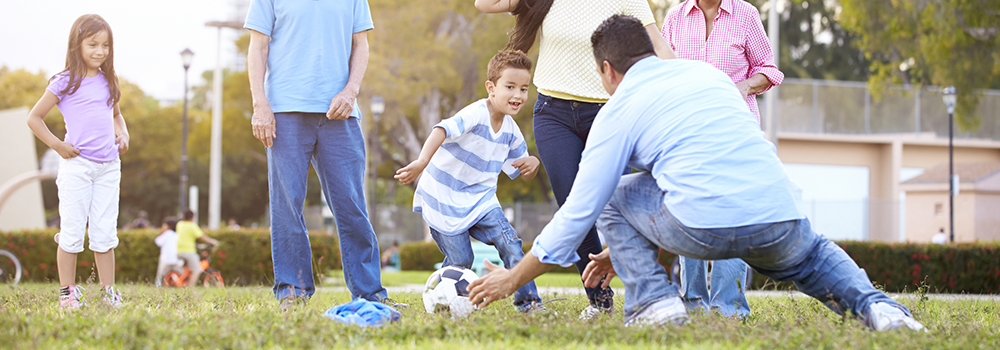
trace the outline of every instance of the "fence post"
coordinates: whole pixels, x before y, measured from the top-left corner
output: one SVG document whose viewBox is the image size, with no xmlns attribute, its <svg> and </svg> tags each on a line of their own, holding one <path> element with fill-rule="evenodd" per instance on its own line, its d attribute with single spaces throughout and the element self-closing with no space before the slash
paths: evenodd
<svg viewBox="0 0 1000 350">
<path fill-rule="evenodd" d="M 915 133 L 919 135 L 921 131 L 921 92 L 922 88 L 918 87 L 915 96 Z"/>
<path fill-rule="evenodd" d="M 818 100 L 819 84 L 817 80 L 812 81 L 813 90 L 812 109 L 813 119 L 815 124 L 814 129 L 817 133 L 824 133 L 824 129 L 823 122 L 820 117 L 819 112 Z"/>
<path fill-rule="evenodd" d="M 869 92 L 866 87 L 864 90 L 864 128 L 865 134 L 871 134 L 870 121 L 871 120 L 870 113 L 870 107 L 871 97 Z"/>
</svg>

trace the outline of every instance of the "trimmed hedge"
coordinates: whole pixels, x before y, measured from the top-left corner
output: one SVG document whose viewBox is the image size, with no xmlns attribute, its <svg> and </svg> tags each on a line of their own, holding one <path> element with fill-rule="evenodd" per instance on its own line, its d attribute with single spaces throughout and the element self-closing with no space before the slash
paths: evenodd
<svg viewBox="0 0 1000 350">
<path fill-rule="evenodd" d="M 273 283 L 273 269 L 271 257 L 269 230 L 221 230 L 205 232 L 222 243 L 212 256 L 211 267 L 220 271 L 228 285 L 256 285 Z M 57 282 L 56 253 L 57 245 L 53 239 L 56 229 L 28 231 L 15 231 L 0 233 L 0 248 L 14 252 L 23 266 L 22 282 Z M 151 283 L 155 276 L 160 251 L 153 241 L 160 231 L 146 230 L 119 231 L 119 245 L 116 249 L 116 280 L 120 283 Z M 336 237 L 321 233 L 310 233 L 314 270 L 318 278 L 327 271 L 341 268 L 340 256 Z M 85 281 L 90 278 L 97 280 L 93 254 L 88 250 L 89 242 L 84 242 L 85 251 L 77 256 L 77 279 Z"/>
</svg>

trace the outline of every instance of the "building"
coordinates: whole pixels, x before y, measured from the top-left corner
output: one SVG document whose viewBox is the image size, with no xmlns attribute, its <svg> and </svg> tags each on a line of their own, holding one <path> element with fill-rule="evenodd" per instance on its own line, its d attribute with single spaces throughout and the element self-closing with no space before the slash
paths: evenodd
<svg viewBox="0 0 1000 350">
<path fill-rule="evenodd" d="M 959 178 L 959 193 L 954 198 L 955 242 L 971 242 L 989 240 L 1000 240 L 1000 162 L 980 162 L 978 163 L 955 163 L 954 172 Z M 949 198 L 948 163 L 943 163 L 914 178 L 902 183 L 900 189 L 905 192 L 905 236 L 907 241 L 919 243 L 931 242 L 931 237 L 942 227 L 947 234 L 949 230 Z"/>
</svg>

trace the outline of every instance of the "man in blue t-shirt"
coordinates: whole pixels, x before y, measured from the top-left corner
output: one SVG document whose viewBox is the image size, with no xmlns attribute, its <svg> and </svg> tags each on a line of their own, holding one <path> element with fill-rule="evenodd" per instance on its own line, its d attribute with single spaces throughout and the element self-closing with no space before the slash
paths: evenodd
<svg viewBox="0 0 1000 350">
<path fill-rule="evenodd" d="M 529 253 L 510 270 L 488 265 L 489 274 L 469 284 L 470 300 L 481 308 L 506 296 L 553 265 L 567 266 L 580 259 L 575 249 L 596 220 L 610 249 L 592 256 L 583 274 L 587 287 L 594 287 L 603 278 L 605 286 L 616 272 L 625 286 L 625 325 L 681 324 L 689 317 L 676 285 L 657 262 L 658 247 L 686 257 L 707 260 L 741 258 L 761 274 L 778 281 L 793 281 L 801 291 L 817 299 L 837 313 L 856 315 L 874 330 L 923 329 L 904 306 L 874 288 L 866 273 L 838 246 L 812 230 L 808 220 L 797 210 L 798 189 L 788 178 L 772 144 L 767 141 L 730 77 L 706 63 L 688 60 L 659 60 L 640 20 L 616 14 L 600 25 L 591 38 L 597 71 L 611 98 L 595 118 L 580 162 L 579 171 L 566 202 L 537 237 Z M 627 165 L 642 172 L 622 176 L 619 170 Z"/>
<path fill-rule="evenodd" d="M 304 302 L 315 292 L 309 240 L 302 212 L 306 192 L 308 168 L 311 160 L 336 219 L 347 286 L 353 297 L 403 306 L 390 301 L 380 281 L 379 250 L 375 234 L 369 222 L 363 190 L 365 159 L 364 141 L 359 121 L 360 115 L 356 100 L 369 58 L 367 34 L 373 25 L 367 0 L 321 1 L 292 1 L 252 0 L 244 27 L 251 33 L 248 57 L 248 71 L 254 110 L 252 121 L 253 133 L 267 149 L 272 249 L 275 283 L 273 289 L 282 310 Z"/>
</svg>

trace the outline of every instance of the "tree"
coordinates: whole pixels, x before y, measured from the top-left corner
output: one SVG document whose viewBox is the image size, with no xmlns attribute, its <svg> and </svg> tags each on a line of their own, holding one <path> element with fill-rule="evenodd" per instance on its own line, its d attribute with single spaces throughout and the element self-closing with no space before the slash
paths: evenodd
<svg viewBox="0 0 1000 350">
<path fill-rule="evenodd" d="M 871 62 L 869 86 L 875 96 L 887 90 L 890 85 L 899 84 L 930 85 L 943 86 L 954 85 L 959 93 L 955 116 L 960 131 L 976 130 L 982 122 L 976 111 L 982 90 L 1000 83 L 1000 0 L 930 0 L 908 1 L 882 0 L 842 0 L 841 22 L 847 29 L 860 35 L 859 45 Z"/>
</svg>

